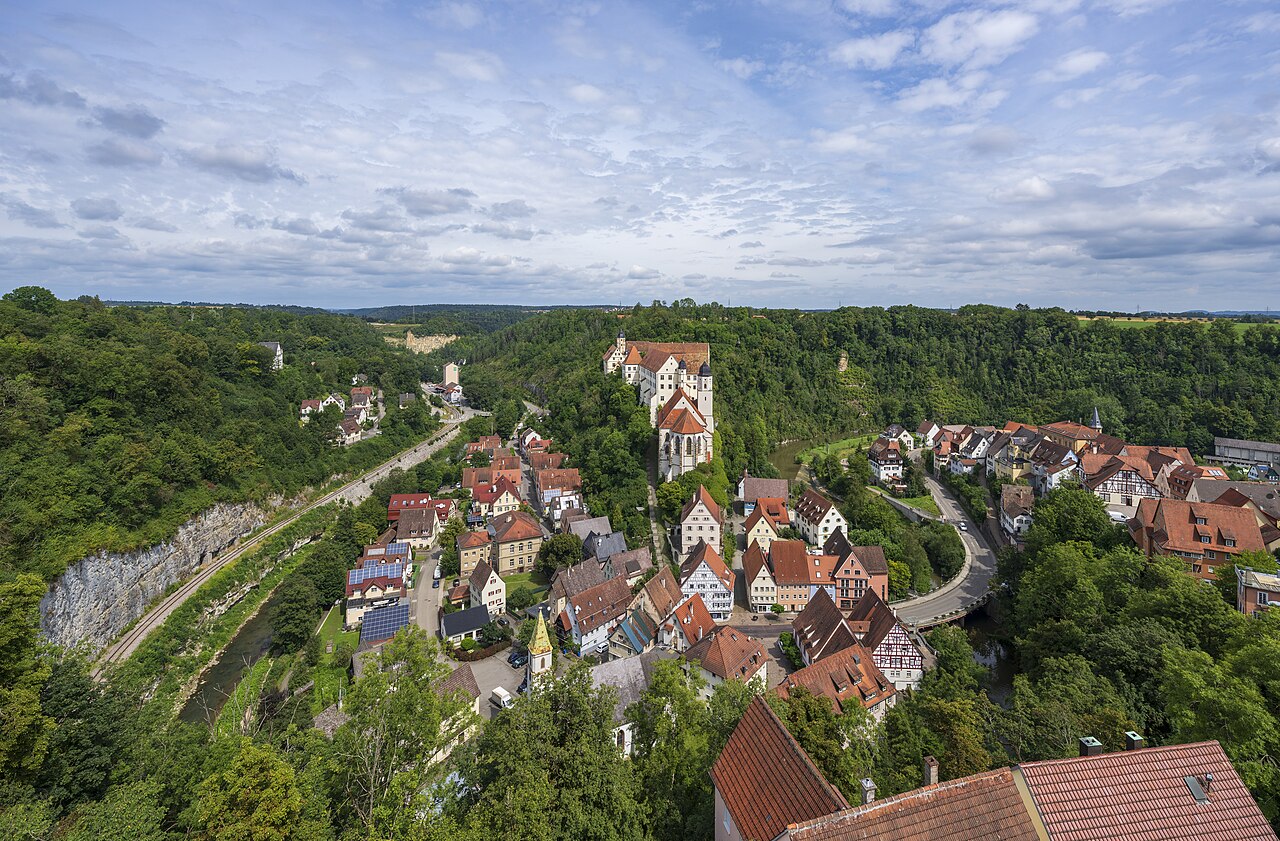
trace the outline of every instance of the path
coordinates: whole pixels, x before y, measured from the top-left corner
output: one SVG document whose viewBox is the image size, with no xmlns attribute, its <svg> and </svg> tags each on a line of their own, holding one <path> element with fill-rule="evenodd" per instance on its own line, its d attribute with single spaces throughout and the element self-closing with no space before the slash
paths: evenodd
<svg viewBox="0 0 1280 841">
<path fill-rule="evenodd" d="M 647 484 L 648 512 L 655 555 L 654 560 L 655 565 L 667 558 L 666 545 L 666 537 L 658 516 L 658 505 L 656 497 L 657 469 L 657 442 L 656 438 L 651 442 L 647 455 Z"/>
<path fill-rule="evenodd" d="M 469 417 L 470 411 L 464 409 L 457 418 L 447 421 L 448 426 L 432 438 L 420 443 L 365 473 L 360 477 L 323 496 L 243 541 L 239 545 L 210 562 L 157 605 L 148 610 L 127 633 L 103 652 L 93 672 L 94 678 L 100 678 L 109 666 L 127 659 L 153 631 L 220 569 L 255 547 L 267 538 L 287 527 L 309 511 L 341 499 L 355 504 L 370 495 L 372 484 L 388 475 L 392 470 L 420 463 L 444 446 L 457 435 L 461 422 Z"/>
<path fill-rule="evenodd" d="M 924 480 L 947 523 L 958 524 L 964 521 L 968 531 L 959 531 L 965 550 L 966 558 L 961 570 L 954 578 L 928 594 L 892 604 L 899 618 L 907 624 L 917 628 L 927 628 L 962 616 L 984 602 L 989 594 L 989 586 L 996 570 L 996 557 L 977 525 L 970 519 L 952 493 L 931 476 L 925 475 Z"/>
</svg>

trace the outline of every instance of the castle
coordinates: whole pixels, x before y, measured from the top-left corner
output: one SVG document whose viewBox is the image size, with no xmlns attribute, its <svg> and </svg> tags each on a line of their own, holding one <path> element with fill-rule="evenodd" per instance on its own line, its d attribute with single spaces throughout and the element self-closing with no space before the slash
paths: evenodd
<svg viewBox="0 0 1280 841">
<path fill-rule="evenodd" d="M 659 437 L 659 473 L 664 481 L 669 481 L 711 459 L 715 427 L 713 411 L 713 380 L 709 362 L 710 352 L 707 343 L 675 343 L 629 342 L 620 330 L 616 342 L 604 355 L 603 370 L 608 373 L 621 369 L 625 380 L 638 388 L 640 402 L 649 409 L 651 423 L 657 428 Z"/>
</svg>

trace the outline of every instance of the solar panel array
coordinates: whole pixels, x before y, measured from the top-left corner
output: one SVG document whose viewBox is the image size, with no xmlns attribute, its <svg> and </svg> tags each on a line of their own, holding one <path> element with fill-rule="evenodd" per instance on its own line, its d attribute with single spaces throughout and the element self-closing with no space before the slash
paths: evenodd
<svg viewBox="0 0 1280 841">
<path fill-rule="evenodd" d="M 401 628 L 409 625 L 409 605 L 407 601 L 402 601 L 396 604 L 371 610 L 364 615 L 361 626 L 360 638 L 361 642 L 376 642 L 391 638 Z"/>
<path fill-rule="evenodd" d="M 408 542 L 399 541 L 390 543 L 386 547 L 386 555 L 409 555 L 411 548 Z"/>
<path fill-rule="evenodd" d="M 354 585 L 362 583 L 366 580 L 381 577 L 394 579 L 403 577 L 405 564 L 399 562 L 383 564 L 370 564 L 358 569 L 349 570 L 347 584 Z"/>
</svg>

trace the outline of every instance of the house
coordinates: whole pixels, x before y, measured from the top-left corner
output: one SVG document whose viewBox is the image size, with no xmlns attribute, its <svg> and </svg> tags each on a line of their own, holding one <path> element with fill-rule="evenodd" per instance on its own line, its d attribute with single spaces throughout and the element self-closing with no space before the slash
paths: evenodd
<svg viewBox="0 0 1280 841">
<path fill-rule="evenodd" d="M 407 564 L 411 561 L 412 549 L 408 543 L 403 541 L 392 541 L 388 538 L 387 542 L 368 545 L 363 548 L 361 557 L 356 560 L 356 568 L 362 568 L 370 564 L 383 564 L 398 563 Z"/>
<path fill-rule="evenodd" d="M 582 483 L 577 468 L 540 470 L 534 473 L 534 488 L 540 512 L 557 524 L 564 512 L 572 508 L 583 508 Z"/>
<path fill-rule="evenodd" d="M 336 406 L 339 411 L 345 411 L 346 405 L 344 398 L 340 395 L 336 393 L 331 393 L 321 400 L 321 411 L 331 406 Z"/>
<path fill-rule="evenodd" d="M 603 566 L 607 565 L 612 557 L 627 551 L 625 535 L 621 530 L 605 534 L 598 534 L 592 533 L 583 544 L 583 550 L 588 559 L 594 560 Z"/>
<path fill-rule="evenodd" d="M 497 435 L 490 435 L 486 436 L 482 436 L 475 441 L 468 442 L 464 449 L 464 458 L 468 458 L 479 453 L 483 453 L 491 458 L 495 455 L 495 452 L 502 449 L 503 445 L 501 437 Z"/>
<path fill-rule="evenodd" d="M 1280 603 L 1280 574 L 1257 572 L 1247 567 L 1236 567 L 1237 583 L 1236 604 L 1239 611 L 1251 617 L 1268 610 L 1271 605 Z"/>
<path fill-rule="evenodd" d="M 882 486 L 889 488 L 904 487 L 902 483 L 904 472 L 904 459 L 901 445 L 897 439 L 880 437 L 873 442 L 868 451 L 867 458 L 876 482 Z"/>
<path fill-rule="evenodd" d="M 642 586 L 630 605 L 643 610 L 658 622 L 668 619 L 686 599 L 673 572 L 669 566 L 663 565 L 662 569 Z"/>
<path fill-rule="evenodd" d="M 429 509 L 435 512 L 437 520 L 437 525 L 444 525 L 454 512 L 454 499 L 434 499 L 428 494 L 396 494 L 391 496 L 388 505 L 388 522 L 397 522 L 402 511 L 413 508 Z"/>
<path fill-rule="evenodd" d="M 494 565 L 499 574 L 517 574 L 532 570 L 544 537 L 542 527 L 534 517 L 523 511 L 516 510 L 495 516 L 486 528 L 491 538 Z"/>
<path fill-rule="evenodd" d="M 461 405 L 465 399 L 461 385 L 450 383 L 445 386 L 443 393 L 444 400 L 451 405 Z"/>
<path fill-rule="evenodd" d="M 563 469 L 568 457 L 562 453 L 533 453 L 528 455 L 528 459 L 531 470 L 536 473 L 543 470 L 556 470 Z"/>
<path fill-rule="evenodd" d="M 351 399 L 350 404 L 353 409 L 363 409 L 367 411 L 374 409 L 374 388 L 367 386 L 358 386 L 351 389 L 350 393 Z"/>
<path fill-rule="evenodd" d="M 403 410 L 415 402 L 416 402 L 417 396 L 412 393 L 400 393 L 398 396 L 398 408 Z"/>
<path fill-rule="evenodd" d="M 496 617 L 504 613 L 506 609 L 506 585 L 486 559 L 481 559 L 471 574 L 468 581 L 470 588 L 469 597 L 472 608 L 481 605 L 486 606 L 490 615 Z"/>
<path fill-rule="evenodd" d="M 673 610 L 660 632 L 660 642 L 679 653 L 685 652 L 715 631 L 717 627 L 700 594 L 694 594 Z"/>
<path fill-rule="evenodd" d="M 745 533 L 745 541 L 748 547 L 757 544 L 766 554 L 773 541 L 779 539 L 780 526 L 767 514 L 764 508 L 757 507 L 748 517 L 744 525 Z"/>
<path fill-rule="evenodd" d="M 1249 468 L 1246 477 L 1249 481 L 1262 482 L 1273 484 L 1280 484 L 1280 471 L 1270 465 L 1254 465 Z"/>
<path fill-rule="evenodd" d="M 707 343 L 663 343 L 636 341 L 629 342 L 621 330 L 615 344 L 608 349 L 602 362 L 605 374 L 621 370 L 627 383 L 638 386 L 640 403 L 649 409 L 651 423 L 657 427 L 660 409 L 678 389 L 696 395 L 695 408 L 709 423 L 708 431 L 713 432 L 712 376 L 709 364 L 710 350 Z"/>
<path fill-rule="evenodd" d="M 635 549 L 618 552 L 610 556 L 605 563 L 607 574 L 611 577 L 621 577 L 625 579 L 629 586 L 635 586 L 643 577 L 654 566 L 648 546 Z"/>
<path fill-rule="evenodd" d="M 747 607 L 754 613 L 768 613 L 777 602 L 777 586 L 768 563 L 768 548 L 752 538 L 749 530 L 748 537 L 750 543 L 743 557 L 743 564 L 747 597 Z"/>
<path fill-rule="evenodd" d="M 1201 479 L 1213 481 L 1226 481 L 1230 478 L 1223 468 L 1210 465 L 1199 465 L 1187 463 L 1181 463 L 1161 472 L 1157 477 L 1157 483 L 1162 495 L 1177 499 L 1187 499 L 1196 481 Z"/>
<path fill-rule="evenodd" d="M 889 605 L 875 593 L 869 593 L 848 615 L 846 621 L 861 646 L 870 651 L 876 665 L 884 675 L 898 690 L 919 688 L 926 667 L 932 662 L 932 655 L 928 658 Z"/>
<path fill-rule="evenodd" d="M 1085 450 L 1090 444 L 1098 440 L 1102 433 L 1102 427 L 1095 408 L 1093 425 L 1088 426 L 1070 421 L 1060 421 L 1038 427 L 1043 437 L 1069 449 L 1078 454 Z"/>
<path fill-rule="evenodd" d="M 1215 436 L 1214 443 L 1215 456 L 1214 460 L 1220 463 L 1249 468 L 1259 465 L 1280 468 L 1280 444 L 1274 443 L 1219 437 Z"/>
<path fill-rule="evenodd" d="M 938 783 L 938 761 L 925 756 L 922 788 L 876 800 L 874 782 L 864 781 L 861 803 L 820 817 L 796 820 L 772 837 L 794 841 L 849 841 L 884 838 L 899 841 L 969 841 L 980 826 L 982 838 L 1004 841 L 1081 841 L 1087 839 L 1178 839 L 1216 841 L 1275 838 L 1275 833 L 1217 741 L 1144 748 L 1142 737 L 1130 732 L 1126 751 L 1104 754 L 1096 738 L 1084 737 L 1080 757 L 1029 762 Z M 791 794 L 784 782 L 770 778 L 762 784 Z M 752 793 L 760 803 L 776 795 L 771 790 Z"/>
<path fill-rule="evenodd" d="M 875 721 L 882 720 L 886 711 L 896 702 L 897 690 L 877 666 L 870 651 L 860 645 L 854 644 L 788 675 L 776 691 L 780 697 L 787 698 L 798 687 L 807 690 L 810 694 L 826 698 L 831 702 L 836 713 L 841 714 L 852 706 L 864 708 Z"/>
<path fill-rule="evenodd" d="M 632 598 L 631 592 L 624 579 L 614 578 L 569 598 L 565 608 L 556 619 L 556 625 L 561 632 L 571 638 L 583 656 L 607 650 L 609 635 L 625 615 Z"/>
<path fill-rule="evenodd" d="M 345 589 L 345 627 L 351 629 L 361 623 L 366 612 L 398 602 L 406 595 L 405 564 L 399 562 L 370 564 L 348 571 Z"/>
<path fill-rule="evenodd" d="M 976 473 L 982 463 L 978 459 L 962 456 L 954 453 L 948 462 L 948 470 L 953 475 L 972 475 Z"/>
<path fill-rule="evenodd" d="M 772 543 L 768 555 L 769 566 L 776 589 L 776 602 L 789 612 L 798 612 L 804 609 L 817 589 L 824 590 L 834 599 L 835 585 L 834 574 L 839 558 L 835 556 L 810 553 L 803 541 L 793 540 L 777 540 Z"/>
<path fill-rule="evenodd" d="M 750 515 L 756 506 L 758 499 L 765 498 L 788 500 L 790 496 L 789 482 L 785 479 L 772 479 L 752 477 L 745 470 L 737 486 L 737 497 L 743 501 L 743 511 L 744 517 Z"/>
<path fill-rule="evenodd" d="M 698 400 L 683 389 L 677 389 L 660 410 L 656 424 L 659 439 L 658 448 L 658 474 L 666 481 L 670 481 L 704 463 L 710 462 L 714 440 L 711 421 L 698 410 Z M 676 376 L 684 374 L 682 368 Z"/>
<path fill-rule="evenodd" d="M 495 459 L 491 466 L 480 468 L 463 468 L 461 475 L 461 484 L 463 488 L 469 489 L 474 497 L 476 489 L 495 485 L 503 479 L 507 480 L 513 487 L 518 487 L 521 481 L 521 470 L 517 458 L 514 465 L 497 466 L 504 459 Z"/>
<path fill-rule="evenodd" d="M 360 629 L 360 647 L 384 641 L 391 638 L 402 628 L 406 627 L 410 624 L 409 607 L 408 601 L 402 599 L 386 605 L 370 609 L 363 616 Z"/>
<path fill-rule="evenodd" d="M 525 427 L 520 433 L 517 440 L 517 446 L 529 458 L 535 453 L 543 453 L 548 452 L 552 441 L 543 437 L 531 427 Z"/>
<path fill-rule="evenodd" d="M 270 370 L 274 372 L 282 369 L 284 365 L 284 357 L 282 347 L 279 342 L 269 341 L 257 342 L 257 344 L 267 349 L 271 354 Z"/>
<path fill-rule="evenodd" d="M 857 637 L 835 602 L 825 590 L 820 590 L 799 613 L 792 622 L 793 637 L 805 665 L 810 665 L 858 643 Z"/>
<path fill-rule="evenodd" d="M 1060 486 L 1063 480 L 1076 475 L 1075 466 L 1079 461 L 1079 457 L 1071 447 L 1043 437 L 1031 452 L 1030 459 L 1030 481 L 1036 496 L 1042 496 Z"/>
<path fill-rule="evenodd" d="M 604 583 L 609 579 L 601 565 L 591 559 L 575 565 L 557 570 L 552 576 L 548 596 L 548 602 L 552 615 L 559 615 L 566 607 L 568 599 Z"/>
<path fill-rule="evenodd" d="M 474 527 L 481 525 L 489 518 L 519 510 L 523 502 L 517 487 L 503 475 L 495 484 L 478 486 L 472 489 L 472 504 L 467 514 L 468 525 Z"/>
<path fill-rule="evenodd" d="M 702 691 L 703 700 L 709 700 L 716 686 L 728 680 L 738 680 L 745 684 L 755 684 L 762 691 L 768 687 L 768 656 L 763 646 L 757 640 L 730 626 L 722 626 L 683 652 L 689 668 L 698 668 L 705 682 Z"/>
<path fill-rule="evenodd" d="M 467 532 L 460 534 L 456 539 L 456 546 L 459 554 L 461 574 L 467 576 L 475 569 L 482 560 L 488 560 L 492 554 L 492 538 L 488 530 Z"/>
<path fill-rule="evenodd" d="M 634 726 L 626 717 L 627 708 L 639 701 L 650 685 L 655 664 L 662 660 L 672 659 L 677 655 L 654 648 L 638 656 L 612 660 L 592 667 L 590 671 L 592 686 L 597 689 L 603 686 L 613 687 L 617 694 L 613 714 L 614 729 L 613 733 L 616 745 L 624 756 L 630 756 L 633 748 Z"/>
<path fill-rule="evenodd" d="M 902 453 L 909 452 L 915 445 L 915 440 L 912 434 L 899 423 L 891 424 L 878 436 L 880 440 L 893 441 L 897 442 Z"/>
<path fill-rule="evenodd" d="M 834 557 L 838 559 L 833 573 L 834 587 L 832 594 L 841 610 L 851 609 L 868 593 L 874 593 L 887 600 L 888 572 L 887 560 L 882 546 L 849 546 L 842 529 L 830 536 L 823 550 L 825 557 Z M 830 547 L 838 547 L 834 552 Z"/>
<path fill-rule="evenodd" d="M 338 440 L 341 445 L 345 446 L 349 446 L 360 441 L 363 434 L 363 429 L 360 423 L 351 419 L 345 419 L 338 424 Z"/>
<path fill-rule="evenodd" d="M 721 546 L 721 509 L 701 484 L 698 489 L 684 505 L 680 514 L 680 553 L 686 557 L 701 541 L 715 547 Z"/>
<path fill-rule="evenodd" d="M 1268 550 L 1274 552 L 1280 549 L 1280 491 L 1272 484 L 1257 482 L 1213 481 L 1205 480 L 1194 484 L 1188 501 L 1202 501 L 1250 510 L 1254 515 Z"/>
<path fill-rule="evenodd" d="M 353 406 L 343 412 L 343 420 L 350 420 L 362 425 L 369 420 L 367 408 L 363 406 Z"/>
<path fill-rule="evenodd" d="M 797 503 L 795 509 L 795 521 L 797 529 L 807 542 L 820 547 L 836 529 L 847 530 L 847 523 L 842 515 L 832 502 L 812 488 L 807 488 Z"/>
<path fill-rule="evenodd" d="M 934 447 L 942 431 L 941 427 L 932 421 L 924 420 L 918 427 L 915 434 L 919 446 L 923 448 L 930 448 Z"/>
<path fill-rule="evenodd" d="M 445 678 L 432 685 L 433 692 L 443 699 L 455 699 L 466 704 L 465 710 L 441 723 L 441 746 L 431 758 L 428 764 L 434 765 L 447 759 L 456 747 L 467 740 L 478 731 L 481 707 L 481 693 L 470 664 L 462 663 Z"/>
<path fill-rule="evenodd" d="M 1003 483 L 1012 484 L 1023 478 L 1031 469 L 1030 456 L 1036 445 L 1042 440 L 1036 427 L 1010 421 L 993 441 L 987 452 L 986 465 L 987 473 L 998 477 Z"/>
<path fill-rule="evenodd" d="M 561 523 L 562 531 L 576 535 L 585 544 L 592 534 L 608 534 L 614 532 L 608 516 L 591 517 L 586 515 L 580 516 L 569 515 Z"/>
<path fill-rule="evenodd" d="M 299 412 L 300 416 L 304 421 L 308 419 L 311 414 L 318 414 L 323 411 L 322 401 L 318 399 L 308 399 L 301 402 Z"/>
<path fill-rule="evenodd" d="M 1034 502 L 1034 494 L 1029 486 L 1006 484 L 1001 487 L 1000 514 L 1000 523 L 1004 533 L 1015 540 L 1026 534 L 1031 525 Z"/>
<path fill-rule="evenodd" d="M 1228 562 L 1243 551 L 1266 551 L 1266 546 L 1253 511 L 1210 503 L 1195 503 L 1170 499 L 1144 499 L 1139 504 L 1136 515 L 1128 524 L 1130 534 L 1136 544 L 1147 556 L 1162 555 L 1181 558 L 1192 575 L 1206 582 L 1216 580 L 1216 567 Z"/>
<path fill-rule="evenodd" d="M 697 545 L 681 566 L 680 586 L 685 597 L 692 597 L 695 593 L 701 595 L 715 620 L 724 621 L 731 618 L 734 596 L 735 573 L 727 567 L 717 551 L 709 544 L 702 542 Z"/>
<path fill-rule="evenodd" d="M 750 703 L 710 771 L 714 792 L 715 841 L 756 841 L 786 837 L 788 827 L 846 810 L 850 805 L 837 789 L 829 783 L 765 700 L 759 696 Z"/>
<path fill-rule="evenodd" d="M 439 636 L 445 641 L 457 646 L 465 639 L 477 639 L 481 628 L 490 622 L 491 618 L 487 607 L 483 604 L 451 613 L 445 613 L 440 616 Z"/>
<path fill-rule="evenodd" d="M 632 606 L 626 610 L 623 617 L 608 637 L 607 646 L 610 659 L 632 658 L 652 649 L 658 639 L 659 625 L 647 612 L 638 607 Z"/>
<path fill-rule="evenodd" d="M 1086 451 L 1080 454 L 1076 470 L 1081 485 L 1092 492 L 1101 499 L 1109 510 L 1131 517 L 1136 511 L 1139 499 L 1159 499 L 1164 495 L 1157 484 L 1156 475 L 1149 460 L 1139 455 L 1120 455 L 1096 454 Z"/>
<path fill-rule="evenodd" d="M 401 512 L 396 524 L 397 539 L 409 543 L 414 549 L 428 549 L 434 541 L 435 529 L 439 521 L 436 512 L 430 508 L 410 508 Z"/>
</svg>

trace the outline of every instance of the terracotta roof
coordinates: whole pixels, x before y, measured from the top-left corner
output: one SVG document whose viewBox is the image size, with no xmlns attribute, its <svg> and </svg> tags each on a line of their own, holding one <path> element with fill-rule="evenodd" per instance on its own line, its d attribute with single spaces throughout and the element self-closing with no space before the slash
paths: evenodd
<svg viewBox="0 0 1280 841">
<path fill-rule="evenodd" d="M 624 615 L 633 595 L 624 578 L 614 578 L 569 598 L 569 604 L 565 611 L 575 614 L 580 634 L 587 634 L 601 626 L 614 622 Z"/>
<path fill-rule="evenodd" d="M 870 447 L 867 454 L 868 459 L 881 464 L 890 463 L 901 463 L 902 459 L 900 442 L 895 439 L 877 438 Z"/>
<path fill-rule="evenodd" d="M 535 472 L 535 483 L 539 491 L 554 490 L 579 490 L 583 485 L 577 468 L 568 469 L 548 469 Z"/>
<path fill-rule="evenodd" d="M 352 435 L 357 433 L 361 430 L 361 426 L 355 419 L 344 419 L 340 424 L 341 430 L 347 435 Z"/>
<path fill-rule="evenodd" d="M 1002 510 L 1012 521 L 1020 516 L 1031 514 L 1034 504 L 1034 494 L 1029 486 L 1010 485 L 1006 484 L 1002 488 L 1000 501 Z"/>
<path fill-rule="evenodd" d="M 634 349 L 643 359 L 648 368 L 650 359 L 657 357 L 664 361 L 668 354 L 684 360 L 690 369 L 698 369 L 703 362 L 709 362 L 710 356 L 709 344 L 703 343 L 664 343 L 640 341 L 629 341 L 629 349 Z"/>
<path fill-rule="evenodd" d="M 808 488 L 797 503 L 795 508 L 797 516 L 802 518 L 811 523 L 819 523 L 833 507 L 833 503 L 815 490 Z"/>
<path fill-rule="evenodd" d="M 774 523 L 781 526 L 786 526 L 790 524 L 790 516 L 787 506 L 787 499 L 782 497 L 760 497 L 756 499 L 757 510 L 763 509 Z"/>
<path fill-rule="evenodd" d="M 868 710 L 883 703 L 896 694 L 896 689 L 876 665 L 870 650 L 860 645 L 853 644 L 789 675 L 776 690 L 781 697 L 789 697 L 790 692 L 798 687 L 802 687 L 814 695 L 824 697 L 831 701 L 836 712 L 841 713 L 852 704 Z"/>
<path fill-rule="evenodd" d="M 779 530 L 779 526 L 767 513 L 763 507 L 757 506 L 746 520 L 744 524 L 744 531 L 749 534 L 762 520 L 766 522 L 776 537 Z"/>
<path fill-rule="evenodd" d="M 665 619 L 673 613 L 684 598 L 683 594 L 670 567 L 664 564 L 661 571 L 643 585 L 643 592 L 654 613 L 654 618 L 660 621 Z"/>
<path fill-rule="evenodd" d="M 1100 434 L 1099 430 L 1071 421 L 1059 421 L 1039 427 L 1042 432 L 1049 431 L 1067 438 L 1086 441 L 1093 440 Z"/>
<path fill-rule="evenodd" d="M 534 517 L 523 511 L 513 511 L 505 513 L 494 518 L 489 525 L 489 530 L 493 535 L 495 540 L 501 543 L 543 537 L 542 528 Z"/>
<path fill-rule="evenodd" d="M 819 588 L 792 622 L 796 642 L 807 655 L 811 662 L 819 661 L 858 643 L 857 639 L 843 615 L 825 588 Z"/>
<path fill-rule="evenodd" d="M 790 493 L 789 482 L 785 479 L 773 479 L 744 476 L 742 499 L 748 503 L 763 498 L 774 498 L 789 499 Z"/>
<path fill-rule="evenodd" d="M 463 468 L 461 476 L 461 485 L 465 488 L 471 489 L 495 484 L 499 479 L 505 477 L 514 482 L 519 482 L 519 469 L 510 469 L 504 470 L 494 467 L 485 467 L 483 468 Z"/>
<path fill-rule="evenodd" d="M 487 505 L 491 504 L 506 494 L 511 494 L 518 501 L 522 501 L 519 490 L 506 476 L 499 478 L 497 482 L 491 485 L 478 486 L 472 489 L 472 497 L 475 502 Z"/>
<path fill-rule="evenodd" d="M 856 546 L 850 547 L 850 555 L 858 561 L 869 575 L 888 575 L 887 560 L 882 546 L 873 545 L 871 546 Z"/>
<path fill-rule="evenodd" d="M 461 692 L 471 700 L 478 699 L 481 694 L 471 666 L 464 662 L 444 679 L 433 686 L 434 692 L 443 697 L 448 697 L 457 692 Z"/>
<path fill-rule="evenodd" d="M 804 541 L 796 540 L 778 540 L 772 542 L 769 551 L 769 564 L 776 584 L 792 586 L 810 582 L 807 567 L 810 558 Z"/>
<path fill-rule="evenodd" d="M 641 360 L 639 352 L 633 344 L 628 350 L 627 354 L 624 360 L 624 364 L 639 364 Z"/>
<path fill-rule="evenodd" d="M 857 602 L 847 618 L 848 624 L 858 638 L 860 644 L 874 652 L 897 624 L 901 624 L 891 608 L 872 590 L 868 590 L 866 594 Z"/>
<path fill-rule="evenodd" d="M 491 539 L 488 531 L 473 531 L 460 534 L 456 541 L 457 548 L 460 550 L 475 548 L 489 543 Z"/>
<path fill-rule="evenodd" d="M 743 567 L 748 587 L 755 581 L 762 569 L 767 569 L 767 565 L 765 555 L 758 542 L 753 540 L 743 556 Z"/>
<path fill-rule="evenodd" d="M 397 534 L 403 533 L 407 537 L 413 532 L 418 532 L 417 536 L 431 536 L 438 521 L 437 513 L 432 508 L 408 508 L 400 511 L 397 520 Z"/>
<path fill-rule="evenodd" d="M 542 470 L 558 469 L 562 468 L 568 457 L 563 453 L 534 453 L 529 456 L 529 461 L 531 469 L 536 472 Z"/>
<path fill-rule="evenodd" d="M 1164 551 L 1180 551 L 1200 554 L 1207 550 L 1231 553 L 1246 551 L 1266 551 L 1256 517 L 1250 510 L 1209 503 L 1194 503 L 1173 499 L 1142 499 L 1134 519 L 1130 521 L 1130 530 L 1147 529 L 1153 541 Z M 1225 539 L 1233 539 L 1235 544 L 1232 548 L 1225 545 Z M 1196 524 L 1196 518 L 1205 519 L 1205 524 Z M 1208 542 L 1201 541 L 1201 537 L 1209 537 Z"/>
<path fill-rule="evenodd" d="M 672 614 L 672 623 L 677 631 L 685 638 L 687 646 L 693 646 L 709 635 L 713 633 L 717 627 L 708 610 L 700 594 L 695 593 L 690 599 L 677 607 Z"/>
<path fill-rule="evenodd" d="M 1237 841 L 1277 837 L 1217 741 L 1211 741 L 1074 758 L 1025 763 L 1018 766 L 1053 841 L 1087 841 L 1118 838 L 1134 841 Z M 1207 803 L 1198 803 L 1185 778 L 1211 774 L 1212 780 Z"/>
<path fill-rule="evenodd" d="M 1034 820 L 1025 807 L 1011 770 L 1003 768 L 922 788 L 793 825 L 789 834 L 792 841 L 868 841 L 872 839 L 892 839 L 896 841 L 974 841 L 977 837 L 989 841 L 1041 841 Z"/>
<path fill-rule="evenodd" d="M 681 435 L 694 435 L 703 433 L 707 430 L 705 423 L 697 419 L 691 411 L 682 408 L 673 412 L 665 418 L 659 419 L 658 428 L 668 429 L 673 433 Z"/>
<path fill-rule="evenodd" d="M 1066 460 L 1070 460 L 1068 455 L 1072 453 L 1071 448 L 1048 439 L 1042 439 L 1031 454 L 1031 459 L 1035 462 L 1047 465 L 1056 464 L 1061 464 Z"/>
<path fill-rule="evenodd" d="M 705 425 L 705 418 L 698 408 L 696 400 L 682 388 L 676 388 L 673 393 L 662 406 L 657 413 L 658 425 L 662 429 L 664 422 L 677 406 L 691 411 L 696 419 Z"/>
<path fill-rule="evenodd" d="M 737 679 L 746 682 L 766 665 L 768 657 L 764 648 L 757 640 L 730 626 L 722 626 L 703 638 L 686 652 L 686 659 L 699 663 L 703 669 L 723 680 Z"/>
<path fill-rule="evenodd" d="M 440 522 L 446 521 L 453 512 L 454 500 L 450 499 L 434 499 L 428 494 L 398 494 L 391 496 L 388 505 L 389 519 L 394 519 L 403 511 L 414 508 L 427 508 L 435 511 Z"/>
<path fill-rule="evenodd" d="M 717 522 L 721 521 L 721 510 L 704 486 L 699 485 L 698 489 L 684 505 L 680 514 L 679 521 L 683 523 L 692 512 L 699 501 L 702 503 Z"/>
<path fill-rule="evenodd" d="M 763 698 L 757 697 L 751 702 L 710 771 L 715 787 L 743 838 L 754 839 L 774 839 L 790 825 L 846 808 L 848 802 L 824 777 Z"/>
<path fill-rule="evenodd" d="M 732 592 L 734 588 L 734 573 L 726 565 L 716 550 L 704 541 L 700 541 L 698 545 L 681 566 L 681 584 L 705 561 L 712 572 L 721 582 L 726 589 Z"/>
</svg>

